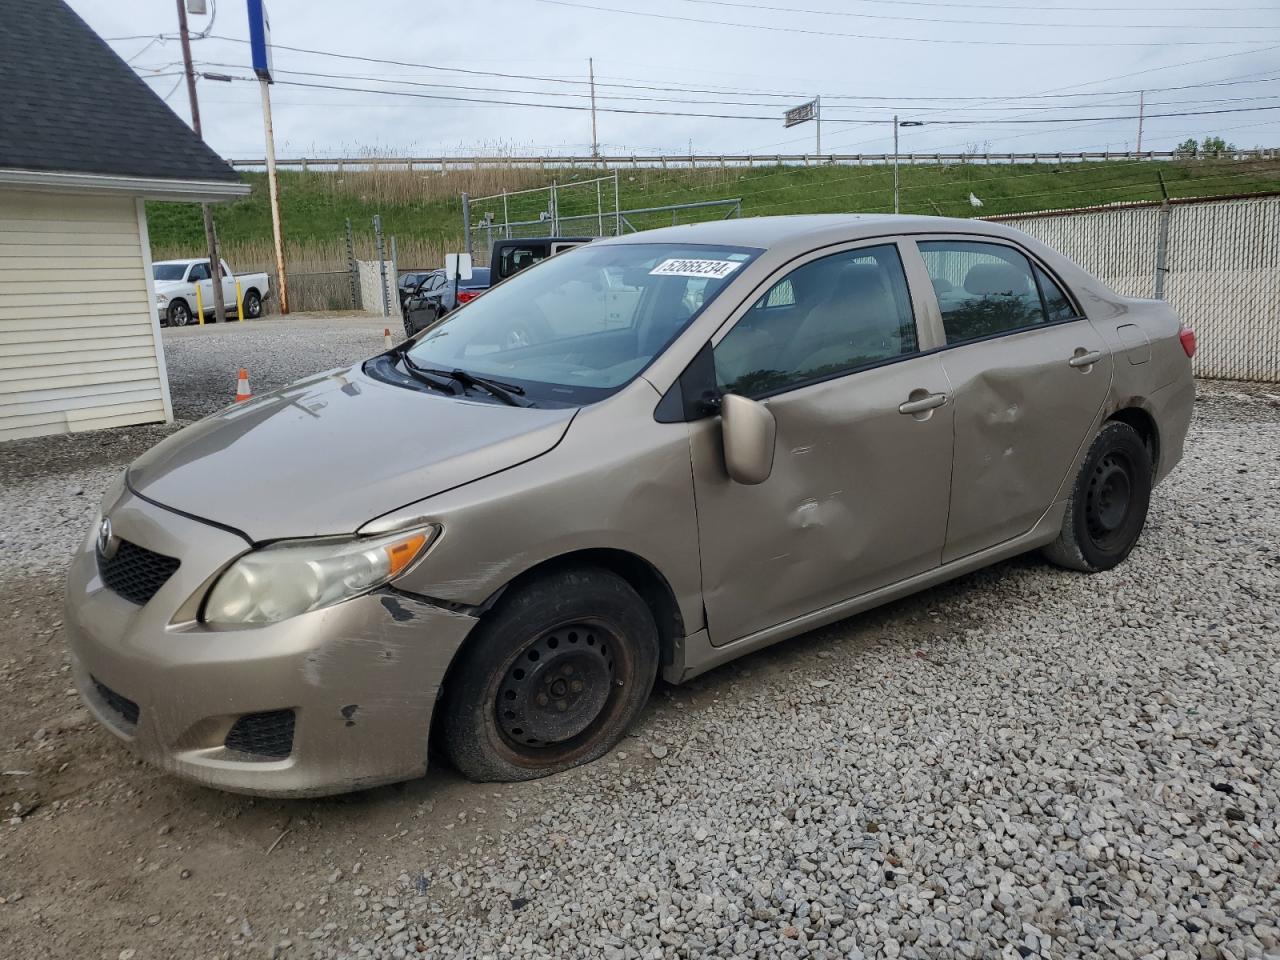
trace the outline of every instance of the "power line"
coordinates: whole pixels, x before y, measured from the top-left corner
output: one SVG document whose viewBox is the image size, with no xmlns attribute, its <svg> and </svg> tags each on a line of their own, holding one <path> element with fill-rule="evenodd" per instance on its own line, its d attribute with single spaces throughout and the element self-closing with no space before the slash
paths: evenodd
<svg viewBox="0 0 1280 960">
<path fill-rule="evenodd" d="M 452 83 L 420 81 L 382 76 L 295 70 L 277 68 L 274 74 L 329 79 L 346 79 L 379 83 L 391 83 L 423 88 L 493 93 L 503 93 L 529 96 L 589 99 L 589 92 L 549 91 L 480 86 Z M 753 101 L 690 99 L 624 95 L 608 93 L 598 95 L 601 101 L 631 101 L 719 106 L 775 107 L 771 102 Z M 1230 103 L 1274 99 L 1277 95 L 1268 96 L 1216 98 L 1196 101 L 1149 101 L 1147 105 L 1185 105 L 1201 103 Z M 1025 107 L 947 107 L 924 108 L 920 112 L 990 110 L 1010 111 L 1025 110 Z M 866 103 L 849 105 L 833 104 L 827 109 L 838 110 L 869 109 L 893 110 L 897 107 Z M 1048 105 L 1039 109 L 1057 109 L 1068 110 L 1093 109 L 1112 105 L 1107 103 Z M 225 62 L 205 61 L 200 65 L 225 68 L 234 68 L 240 65 Z M 1076 96 L 1105 96 L 1099 93 Z M 889 98 L 869 98 L 879 102 Z"/>
<path fill-rule="evenodd" d="M 1146 41 L 1035 41 L 949 38 L 928 38 L 839 32 L 784 25 L 769 25 L 710 19 L 643 11 L 564 0 L 534 0 L 536 2 L 579 10 L 590 10 L 685 23 L 791 33 L 818 37 L 951 45 L 1029 47 L 1082 47 L 1215 46 L 1254 46 L 1268 42 L 1261 40 L 1176 40 Z"/>
<path fill-rule="evenodd" d="M 955 19 L 930 16 L 909 16 L 865 13 L 860 11 L 793 8 L 767 4 L 747 3 L 736 0 L 682 0 L 682 2 L 736 9 L 836 17 L 855 18 L 861 20 L 880 20 L 964 25 L 1045 28 L 1081 28 L 1081 23 L 1027 21 Z M 1089 26 L 1106 30 L 1119 29 L 1161 30 L 1174 29 L 1248 30 L 1265 29 L 1280 29 L 1280 24 L 1261 26 L 1249 25 L 1171 23 L 1149 21 L 1144 23 L 1108 23 Z M 1099 8 L 1103 10 L 1113 10 L 1117 8 Z"/>
<path fill-rule="evenodd" d="M 565 104 L 464 97 L 444 94 L 431 94 L 373 88 L 364 88 L 282 80 L 276 80 L 277 84 L 284 86 L 457 102 L 527 107 L 573 111 L 590 111 L 589 105 Z M 1076 123 L 1117 120 L 1133 120 L 1137 118 L 1135 114 L 1103 117 L 977 119 L 971 120 L 929 120 L 926 124 L 952 126 L 1048 123 Z M 652 116 L 671 116 L 711 119 L 752 120 L 776 121 L 775 115 L 726 114 L 646 110 L 637 108 L 601 107 L 599 112 Z M 1194 116 L 1280 110 L 1280 104 L 1271 106 L 1230 108 L 1196 111 L 1184 111 L 1147 114 L 1148 119 L 1167 117 Z M 846 124 L 870 124 L 883 122 L 882 118 L 832 118 L 830 122 Z M 249 77 L 232 77 L 233 80 L 248 81 Z"/>
<path fill-rule="evenodd" d="M 1219 55 L 1157 67 L 1060 88 L 1040 94 L 1024 95 L 997 95 L 957 97 L 873 96 L 846 94 L 823 94 L 824 100 L 879 100 L 895 102 L 946 100 L 992 100 L 1001 102 L 1019 99 L 1036 99 L 1137 94 L 1140 90 L 1108 91 L 1094 91 L 1074 94 L 1059 92 L 1106 81 L 1124 79 L 1164 70 L 1280 49 L 1280 43 L 1257 49 Z M 587 80 L 439 66 L 435 64 L 366 56 L 272 43 L 272 49 L 323 57 L 441 72 L 587 87 Z M 606 83 L 597 78 L 597 86 L 648 91 L 790 98 L 811 95 L 812 89 L 807 93 L 784 93 L 756 90 L 719 89 L 664 85 L 619 83 Z M 1156 92 L 1250 82 L 1243 79 L 1227 78 L 1219 81 L 1168 87 L 1148 87 L 1143 89 Z M 247 39 L 211 35 L 211 39 L 247 45 Z M 1277 72 L 1272 69 L 1245 76 L 1257 76 Z M 1280 77 L 1269 77 L 1263 82 L 1280 81 Z"/>
</svg>

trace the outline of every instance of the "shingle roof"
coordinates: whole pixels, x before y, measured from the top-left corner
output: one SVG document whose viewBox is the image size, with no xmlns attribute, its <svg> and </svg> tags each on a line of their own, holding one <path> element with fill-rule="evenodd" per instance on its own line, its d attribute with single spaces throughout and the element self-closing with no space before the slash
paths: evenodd
<svg viewBox="0 0 1280 960">
<path fill-rule="evenodd" d="M 195 134 L 63 0 L 0 0 L 0 168 L 114 175 L 178 180 L 239 181 L 239 175 Z"/>
</svg>

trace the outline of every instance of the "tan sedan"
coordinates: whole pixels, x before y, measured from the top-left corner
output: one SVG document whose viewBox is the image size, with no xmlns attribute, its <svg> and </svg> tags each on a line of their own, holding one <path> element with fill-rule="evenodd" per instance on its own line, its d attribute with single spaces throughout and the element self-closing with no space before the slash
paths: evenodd
<svg viewBox="0 0 1280 960">
<path fill-rule="evenodd" d="M 1152 488 L 1179 462 L 1193 404 L 1193 337 L 1164 302 L 1125 299 L 1032 238 L 998 224 L 918 217 L 826 216 L 737 220 L 666 229 L 591 243 L 518 274 L 415 339 L 349 369 L 331 371 L 236 406 L 175 434 L 137 460 L 111 490 L 69 573 L 67 622 L 79 690 L 101 723 L 141 755 L 173 772 L 223 789 L 273 795 L 333 793 L 423 775 L 432 737 L 465 775 L 486 781 L 538 777 L 602 756 L 637 717 L 658 675 L 676 684 L 745 653 L 1034 548 L 1072 570 L 1101 571 L 1122 561 L 1140 537 Z"/>
</svg>

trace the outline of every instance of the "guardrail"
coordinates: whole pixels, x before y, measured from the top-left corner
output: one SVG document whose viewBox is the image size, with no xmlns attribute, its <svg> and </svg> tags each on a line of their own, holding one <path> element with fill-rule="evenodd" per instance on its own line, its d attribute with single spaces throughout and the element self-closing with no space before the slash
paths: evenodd
<svg viewBox="0 0 1280 960">
<path fill-rule="evenodd" d="M 335 158 L 309 157 L 276 159 L 277 167 L 307 171 L 400 170 L 544 169 L 583 168 L 590 169 L 655 167 L 677 169 L 738 166 L 795 165 L 871 165 L 901 162 L 920 164 L 966 163 L 976 164 L 1061 163 L 1131 160 L 1165 161 L 1206 159 L 1244 161 L 1280 159 L 1280 147 L 1193 154 L 1177 151 L 1133 151 L 973 153 L 769 154 L 659 155 L 570 156 L 344 157 Z M 231 166 L 242 169 L 265 168 L 265 159 L 232 159 Z"/>
</svg>

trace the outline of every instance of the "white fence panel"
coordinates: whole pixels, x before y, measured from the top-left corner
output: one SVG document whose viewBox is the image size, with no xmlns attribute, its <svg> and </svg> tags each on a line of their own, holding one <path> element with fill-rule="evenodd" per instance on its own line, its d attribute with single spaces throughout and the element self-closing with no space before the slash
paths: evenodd
<svg viewBox="0 0 1280 960">
<path fill-rule="evenodd" d="M 1234 200 L 1173 204 L 1170 208 L 1165 297 L 1197 334 L 1199 347 L 1194 363 L 1195 374 L 1205 377 L 1280 382 L 1280 196 L 1254 200 Z M 1001 219 L 1063 253 L 1123 296 L 1153 297 L 1160 207 L 1149 206 L 1045 216 Z"/>
</svg>

